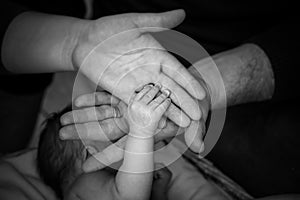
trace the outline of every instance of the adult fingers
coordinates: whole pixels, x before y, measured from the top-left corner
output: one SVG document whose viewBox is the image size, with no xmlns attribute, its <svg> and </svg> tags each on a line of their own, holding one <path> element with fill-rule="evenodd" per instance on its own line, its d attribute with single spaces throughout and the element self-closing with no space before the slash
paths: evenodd
<svg viewBox="0 0 300 200">
<path fill-rule="evenodd" d="M 186 127 L 190 124 L 191 120 L 190 119 L 185 113 L 172 103 L 171 103 L 168 109 L 165 113 L 165 117 L 166 116 L 175 123 L 179 126 L 182 127 Z"/>
<path fill-rule="evenodd" d="M 206 95 L 206 91 L 205 90 L 202 86 L 188 71 L 176 58 L 169 54 L 165 53 L 163 54 L 166 54 L 165 57 L 163 64 L 162 62 L 162 71 L 167 75 L 170 77 L 183 88 L 185 88 L 189 94 L 196 98 L 200 100 L 204 99 Z"/>
<path fill-rule="evenodd" d="M 170 29 L 175 27 L 181 23 L 184 19 L 185 18 L 185 14 L 184 10 L 180 9 L 179 10 L 175 10 L 161 13 L 154 13 L 134 14 L 131 15 L 133 20 L 138 27 L 141 28 L 145 28 L 144 32 L 153 32 L 162 31 L 162 29 L 155 29 L 155 27 L 168 28 Z M 152 28 L 150 27 L 154 27 L 154 29 Z"/>
<path fill-rule="evenodd" d="M 64 127 L 60 129 L 60 138 L 64 140 L 74 140 L 79 139 L 86 140 L 107 141 L 114 140 L 119 138 L 125 134 L 116 124 L 113 119 L 109 119 L 99 122 L 91 122 L 80 124 L 76 124 L 65 126 Z"/>
<path fill-rule="evenodd" d="M 167 76 L 166 75 L 162 75 L 160 78 L 160 82 L 161 84 L 172 92 L 170 96 L 173 102 L 179 107 L 188 115 L 194 120 L 199 120 L 201 116 L 201 113 L 196 102 L 195 101 L 183 88 Z"/>
<path fill-rule="evenodd" d="M 110 118 L 121 117 L 121 114 L 117 107 L 113 107 L 108 105 L 104 105 L 102 106 L 96 107 L 92 107 L 81 109 L 71 111 L 64 114 L 60 119 L 62 125 L 66 125 L 76 123 L 84 123 L 88 122 L 99 121 Z"/>
<path fill-rule="evenodd" d="M 91 106 L 107 104 L 112 105 L 116 105 L 118 104 L 120 100 L 116 97 L 104 91 L 100 92 L 98 92 L 86 94 L 80 96 L 75 99 L 74 103 L 76 107 Z"/>
<path fill-rule="evenodd" d="M 84 172 L 88 173 L 94 171 L 99 170 L 108 166 L 123 159 L 124 153 L 124 149 L 127 138 L 127 136 L 124 136 L 115 143 L 110 145 L 102 151 L 92 156 L 84 162 L 83 166 L 82 167 Z"/>
<path fill-rule="evenodd" d="M 160 116 L 162 116 L 166 111 L 170 105 L 171 104 L 171 100 L 170 98 L 166 98 L 155 110 L 156 113 Z"/>
<path fill-rule="evenodd" d="M 205 124 L 203 120 L 199 120 L 201 121 L 192 121 L 190 125 L 186 129 L 184 136 L 186 144 L 192 151 L 196 153 L 200 153 L 204 151 L 204 144 L 202 136 L 205 131 Z"/>
</svg>

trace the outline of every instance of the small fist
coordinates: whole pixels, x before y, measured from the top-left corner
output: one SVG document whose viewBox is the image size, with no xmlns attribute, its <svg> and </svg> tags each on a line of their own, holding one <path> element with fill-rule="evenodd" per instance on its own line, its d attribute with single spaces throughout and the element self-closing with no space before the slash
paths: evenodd
<svg viewBox="0 0 300 200">
<path fill-rule="evenodd" d="M 130 129 L 130 133 L 136 136 L 153 136 L 158 126 L 160 120 L 170 105 L 171 101 L 169 97 L 171 91 L 165 90 L 160 91 L 161 86 L 157 84 L 154 86 L 150 85 L 146 85 L 140 92 L 134 94 L 129 103 L 128 110 L 128 120 Z"/>
</svg>

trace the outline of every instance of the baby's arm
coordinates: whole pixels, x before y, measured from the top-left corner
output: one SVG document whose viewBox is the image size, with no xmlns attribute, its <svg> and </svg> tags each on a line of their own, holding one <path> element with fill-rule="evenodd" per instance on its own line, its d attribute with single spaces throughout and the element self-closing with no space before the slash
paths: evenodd
<svg viewBox="0 0 300 200">
<path fill-rule="evenodd" d="M 155 98 L 161 88 L 158 86 L 145 86 L 139 93 L 134 95 L 128 107 L 129 110 L 128 119 L 130 129 L 125 148 L 123 165 L 120 168 L 116 177 L 116 188 L 121 196 L 123 198 L 144 200 L 142 199 L 149 199 L 151 191 L 153 176 L 154 164 L 153 157 L 154 135 L 159 121 L 171 103 L 168 97 L 168 92 L 164 92 Z"/>
</svg>

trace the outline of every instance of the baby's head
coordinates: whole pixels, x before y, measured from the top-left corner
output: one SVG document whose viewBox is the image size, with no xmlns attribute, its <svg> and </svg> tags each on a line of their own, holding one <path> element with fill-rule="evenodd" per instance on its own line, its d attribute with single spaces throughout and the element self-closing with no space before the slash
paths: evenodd
<svg viewBox="0 0 300 200">
<path fill-rule="evenodd" d="M 62 126 L 60 122 L 61 116 L 68 112 L 72 110 L 71 106 L 68 106 L 60 112 L 52 114 L 46 121 L 44 128 L 41 133 L 39 141 L 37 159 L 37 164 L 40 175 L 44 182 L 52 188 L 56 193 L 58 197 L 62 198 L 67 189 L 76 181 L 79 181 L 79 177 L 83 178 L 83 174 L 82 165 L 85 160 L 92 154 L 102 151 L 102 150 L 112 143 L 108 142 L 96 141 L 88 141 L 74 140 L 61 140 L 59 135 L 59 131 Z M 115 173 L 115 170 L 111 169 L 106 169 L 99 173 L 97 179 L 101 182 L 101 176 L 105 173 Z M 114 121 L 110 121 L 110 123 L 114 123 Z M 113 130 L 109 130 L 112 132 Z"/>
<path fill-rule="evenodd" d="M 60 122 L 60 117 L 71 110 L 71 105 L 60 112 L 52 114 L 47 120 L 44 128 L 41 133 L 39 142 L 37 160 L 38 169 L 41 177 L 46 184 L 48 185 L 56 192 L 57 196 L 61 198 L 71 192 L 73 186 L 80 186 L 85 192 L 86 187 L 90 187 L 91 182 L 98 186 L 104 183 L 107 176 L 115 175 L 116 170 L 108 168 L 92 173 L 84 174 L 82 170 L 82 164 L 91 154 L 99 152 L 112 143 L 108 142 L 88 141 L 83 142 L 80 140 L 60 140 L 59 131 L 62 126 Z M 170 180 L 170 173 L 164 169 L 154 173 L 160 173 L 167 174 L 167 179 Z M 100 195 L 102 191 L 97 190 Z M 76 191 L 79 187 L 74 187 Z M 156 184 L 155 180 L 153 184 Z M 157 184 L 160 184 L 158 180 Z"/>
<path fill-rule="evenodd" d="M 85 149 L 84 146 L 80 140 L 76 141 L 64 141 L 59 138 L 59 131 L 61 127 L 60 121 L 60 117 L 65 113 L 71 110 L 71 107 L 68 107 L 58 113 L 55 113 L 47 119 L 45 126 L 42 132 L 41 132 L 38 149 L 37 163 L 41 178 L 54 190 L 59 197 L 62 197 L 63 191 L 63 187 L 71 184 L 75 180 L 78 175 L 82 173 L 81 166 L 83 159 Z"/>
</svg>

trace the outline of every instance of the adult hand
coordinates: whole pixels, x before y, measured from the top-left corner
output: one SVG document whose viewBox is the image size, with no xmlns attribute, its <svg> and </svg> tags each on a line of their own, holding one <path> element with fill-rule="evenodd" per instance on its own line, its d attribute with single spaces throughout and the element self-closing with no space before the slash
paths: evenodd
<svg viewBox="0 0 300 200">
<path fill-rule="evenodd" d="M 107 141 L 116 140 L 126 135 L 129 131 L 129 126 L 127 122 L 127 106 L 124 102 L 108 93 L 103 91 L 79 96 L 74 102 L 80 101 L 82 106 L 78 109 L 65 113 L 61 118 L 61 123 L 63 127 L 60 130 L 60 138 L 66 140 L 77 140 L 81 139 L 84 140 Z M 171 121 L 165 118 L 159 121 L 158 132 L 155 136 L 155 141 L 159 141 L 174 136 L 179 127 Z"/>
<path fill-rule="evenodd" d="M 204 143 L 203 141 L 205 136 L 206 130 L 206 122 L 208 115 L 209 111 L 211 108 L 211 92 L 209 87 L 198 70 L 193 66 L 191 66 L 188 70 L 193 76 L 205 89 L 206 93 L 206 97 L 202 100 L 198 100 L 198 105 L 202 115 L 200 120 L 192 120 L 190 124 L 186 129 L 185 127 L 184 136 L 186 145 L 193 151 L 197 153 L 200 153 L 204 151 Z"/>
<path fill-rule="evenodd" d="M 88 141 L 104 141 L 119 140 L 102 151 L 89 158 L 86 162 L 85 166 L 86 171 L 93 171 L 101 169 L 123 159 L 123 151 L 126 140 L 126 135 L 129 131 L 129 127 L 127 121 L 127 105 L 117 98 L 106 92 L 98 92 L 93 94 L 86 94 L 78 97 L 75 101 L 81 101 L 83 107 L 64 114 L 61 118 L 61 123 L 63 126 L 60 131 L 60 138 L 66 140 L 78 140 L 80 139 Z M 178 126 L 168 119 L 165 118 L 159 121 L 158 132 L 154 137 L 156 142 L 160 141 L 167 138 L 174 137 L 178 132 Z"/>
<path fill-rule="evenodd" d="M 106 92 L 105 91 L 82 95 L 75 99 L 75 103 L 79 101 L 82 107 L 64 114 L 61 118 L 61 123 L 63 126 L 60 131 L 61 138 L 65 140 L 76 140 L 80 139 L 84 140 L 107 141 L 116 140 L 123 137 L 115 143 L 98 153 L 88 159 L 86 163 L 90 171 L 98 170 L 122 159 L 123 155 L 124 141 L 125 141 L 124 136 L 129 132 L 129 128 L 126 117 L 127 109 L 127 105 L 119 99 Z M 199 102 L 200 109 L 203 113 L 203 120 L 199 121 L 193 121 L 184 133 L 186 144 L 195 152 L 203 151 L 202 139 L 205 132 L 205 121 L 207 117 L 210 106 L 210 100 L 208 94 L 205 99 Z M 178 126 L 168 119 L 165 118 L 159 122 L 158 132 L 154 137 L 156 142 L 175 136 L 177 134 L 183 133 L 183 131 L 178 132 Z M 197 141 L 198 138 L 201 142 Z M 98 161 L 100 159 L 102 163 Z"/>
<path fill-rule="evenodd" d="M 94 21 L 91 21 L 84 26 L 78 38 L 77 44 L 72 55 L 73 61 L 73 65 L 81 70 L 88 78 L 125 102 L 128 103 L 131 96 L 138 87 L 151 83 L 159 83 L 165 88 L 169 89 L 172 93 L 171 98 L 173 103 L 168 110 L 166 114 L 170 119 L 180 126 L 185 127 L 189 125 L 190 121 L 189 117 L 194 120 L 200 120 L 201 114 L 196 103 L 190 95 L 200 100 L 205 97 L 205 92 L 203 88 L 173 56 L 166 52 L 162 46 L 148 33 L 153 32 L 162 31 L 166 28 L 173 28 L 182 22 L 185 15 L 183 10 L 176 10 L 168 12 L 156 14 L 126 14 L 104 17 Z M 180 108 L 186 113 L 181 113 Z"/>
<path fill-rule="evenodd" d="M 179 125 L 185 127 L 191 122 L 187 115 L 195 120 L 199 120 L 201 114 L 191 96 L 201 99 L 206 95 L 201 87 L 172 55 L 166 52 L 157 41 L 147 33 L 161 31 L 165 28 L 172 28 L 181 23 L 185 15 L 183 9 L 169 12 L 156 14 L 127 14 L 104 17 L 97 20 L 84 20 L 71 17 L 31 12 L 25 12 L 17 16 L 10 24 L 3 40 L 2 50 L 2 58 L 4 65 L 9 71 L 17 73 L 39 73 L 65 71 L 71 71 L 79 68 L 90 79 L 128 103 L 130 96 L 137 87 L 152 82 L 159 82 L 173 93 L 171 97 L 173 102 L 166 115 Z M 180 107 L 185 113 L 180 113 Z"/>
</svg>

